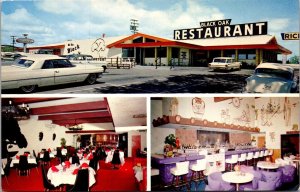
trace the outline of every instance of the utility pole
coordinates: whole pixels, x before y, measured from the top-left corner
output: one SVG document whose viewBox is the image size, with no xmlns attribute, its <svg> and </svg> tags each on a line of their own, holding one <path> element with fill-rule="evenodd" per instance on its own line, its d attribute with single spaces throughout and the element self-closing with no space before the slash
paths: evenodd
<svg viewBox="0 0 300 192">
<path fill-rule="evenodd" d="M 139 24 L 138 22 L 139 21 L 135 19 L 131 19 L 130 22 L 130 29 L 133 34 L 137 33 Z"/>
<path fill-rule="evenodd" d="M 15 45 L 14 47 L 15 43 L 15 40 L 16 36 L 10 36 L 12 39 L 13 51 L 14 53 L 14 51 Z"/>
</svg>

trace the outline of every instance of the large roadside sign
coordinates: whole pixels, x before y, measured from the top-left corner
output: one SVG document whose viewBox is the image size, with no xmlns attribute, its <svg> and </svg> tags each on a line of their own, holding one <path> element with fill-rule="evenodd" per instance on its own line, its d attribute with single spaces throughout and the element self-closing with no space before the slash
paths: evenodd
<svg viewBox="0 0 300 192">
<path fill-rule="evenodd" d="M 299 40 L 299 32 L 288 32 L 286 33 L 281 33 L 282 40 Z"/>
<path fill-rule="evenodd" d="M 34 43 L 34 40 L 29 38 L 19 38 L 15 40 L 17 41 L 15 42 L 27 44 L 31 44 Z"/>
</svg>

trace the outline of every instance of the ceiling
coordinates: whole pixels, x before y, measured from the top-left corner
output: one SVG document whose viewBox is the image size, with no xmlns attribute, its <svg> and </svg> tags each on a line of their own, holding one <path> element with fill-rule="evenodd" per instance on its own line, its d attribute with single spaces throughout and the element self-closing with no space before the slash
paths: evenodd
<svg viewBox="0 0 300 192">
<path fill-rule="evenodd" d="M 146 115 L 146 98 L 138 97 L 112 97 L 108 98 L 104 97 L 90 98 L 75 97 L 77 98 L 55 97 L 46 98 L 2 98 L 2 104 L 3 106 L 8 104 L 10 99 L 15 105 L 29 104 L 30 110 L 30 115 L 36 115 L 39 121 L 48 120 L 57 125 L 64 126 L 72 126 L 76 124 L 105 124 L 110 123 L 114 128 L 118 128 L 118 130 L 123 127 L 139 127 L 142 129 L 146 129 L 146 124 L 147 120 Z"/>
</svg>

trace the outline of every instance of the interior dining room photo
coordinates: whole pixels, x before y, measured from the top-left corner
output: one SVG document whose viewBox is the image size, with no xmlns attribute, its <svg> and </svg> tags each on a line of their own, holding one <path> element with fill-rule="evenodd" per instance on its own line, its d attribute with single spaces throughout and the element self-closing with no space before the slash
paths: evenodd
<svg viewBox="0 0 300 192">
<path fill-rule="evenodd" d="M 151 191 L 167 191 L 171 190 L 186 191 L 299 191 L 299 163 L 300 159 L 299 152 L 299 132 L 300 102 L 298 94 L 287 97 L 281 95 L 256 97 L 247 96 L 235 97 L 218 97 L 202 95 L 193 97 L 151 97 Z"/>
<path fill-rule="evenodd" d="M 146 191 L 147 185 L 147 97 L 123 97 L 119 96 L 101 97 L 96 97 L 2 97 L 1 102 L 1 161 L 2 165 L 1 172 L 1 191 L 104 191 Z"/>
</svg>

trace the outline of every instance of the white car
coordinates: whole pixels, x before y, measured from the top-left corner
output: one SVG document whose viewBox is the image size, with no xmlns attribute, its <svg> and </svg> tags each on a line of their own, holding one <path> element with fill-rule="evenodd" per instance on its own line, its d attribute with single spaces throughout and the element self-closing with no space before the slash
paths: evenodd
<svg viewBox="0 0 300 192">
<path fill-rule="evenodd" d="M 245 92 L 252 93 L 292 93 L 297 91 L 298 84 L 299 82 L 299 78 L 294 77 L 294 69 L 291 67 L 286 65 L 274 63 L 262 63 L 256 67 L 254 74 L 246 79 L 247 84 L 245 88 Z"/>
<path fill-rule="evenodd" d="M 235 62 L 235 59 L 230 57 L 215 57 L 212 62 L 208 64 L 208 67 L 213 70 L 219 69 L 226 70 L 233 70 L 235 69 L 240 70 L 241 68 L 241 62 Z"/>
<path fill-rule="evenodd" d="M 97 67 L 93 65 L 73 65 L 68 59 L 53 55 L 36 55 L 28 55 L 17 60 L 13 65 L 1 67 L 1 79 L 2 83 L 1 85 L 3 90 L 8 89 L 15 89 L 20 88 L 23 92 L 28 93 L 33 92 L 38 87 L 70 83 L 79 82 L 85 82 L 88 84 L 94 84 L 97 80 L 101 76 L 103 72 L 103 68 L 101 66 Z"/>
<path fill-rule="evenodd" d="M 94 65 L 98 66 L 98 65 L 103 67 L 104 71 L 105 72 L 107 68 L 107 63 L 106 61 L 94 60 L 94 59 L 91 55 L 79 54 L 74 54 L 70 55 L 66 55 L 65 57 L 69 59 L 71 62 L 72 63 L 76 65 L 79 64 L 87 64 Z"/>
</svg>

